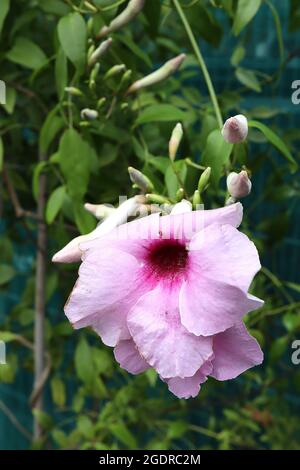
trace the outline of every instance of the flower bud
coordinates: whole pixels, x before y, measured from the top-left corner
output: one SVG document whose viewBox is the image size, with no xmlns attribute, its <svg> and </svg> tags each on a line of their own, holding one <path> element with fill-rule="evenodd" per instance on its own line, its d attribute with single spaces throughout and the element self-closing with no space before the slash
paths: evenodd
<svg viewBox="0 0 300 470">
<path fill-rule="evenodd" d="M 183 188 L 179 188 L 176 193 L 176 200 L 177 202 L 181 202 L 184 197 L 185 193 L 185 192 Z"/>
<path fill-rule="evenodd" d="M 173 129 L 171 137 L 169 143 L 169 156 L 172 162 L 173 161 L 174 161 L 176 157 L 177 151 L 178 149 L 183 136 L 183 129 L 181 123 L 177 123 L 174 129 Z"/>
<path fill-rule="evenodd" d="M 151 193 L 145 195 L 147 202 L 157 204 L 170 204 L 170 202 L 166 197 L 156 194 Z"/>
<path fill-rule="evenodd" d="M 95 204 L 85 203 L 84 208 L 98 219 L 104 219 L 112 214 L 112 213 L 117 210 L 112 206 L 104 204 Z"/>
<path fill-rule="evenodd" d="M 88 65 L 90 66 L 94 64 L 105 54 L 112 44 L 113 41 L 112 38 L 108 38 L 108 39 L 104 41 L 99 45 L 97 49 L 94 50 L 90 57 L 88 61 Z"/>
<path fill-rule="evenodd" d="M 199 190 L 195 190 L 194 194 L 193 195 L 192 204 L 194 209 L 196 209 L 198 205 L 200 205 L 202 203 L 201 196 Z"/>
<path fill-rule="evenodd" d="M 248 134 L 248 125 L 247 118 L 243 115 L 240 114 L 233 117 L 227 119 L 222 129 L 222 133 L 224 140 L 230 143 L 237 143 L 241 142 L 245 140 Z"/>
<path fill-rule="evenodd" d="M 187 213 L 192 211 L 192 206 L 191 202 L 185 199 L 182 200 L 182 201 L 174 205 L 172 211 L 171 210 L 171 215 Z"/>
<path fill-rule="evenodd" d="M 101 38 L 120 29 L 131 21 L 140 13 L 144 6 L 146 0 L 130 0 L 127 6 L 118 16 L 114 18 L 108 26 L 104 26 L 97 35 L 97 39 Z"/>
<path fill-rule="evenodd" d="M 83 96 L 83 93 L 78 88 L 72 87 L 65 87 L 65 91 L 71 95 L 76 96 Z"/>
<path fill-rule="evenodd" d="M 81 111 L 81 119 L 94 120 L 96 120 L 98 117 L 98 111 L 92 109 L 86 108 L 82 110 Z"/>
<path fill-rule="evenodd" d="M 105 97 L 101 97 L 98 101 L 97 104 L 97 108 L 98 110 L 102 108 L 106 101 L 106 98 Z"/>
<path fill-rule="evenodd" d="M 198 184 L 198 189 L 200 194 L 201 194 L 207 189 L 209 182 L 211 174 L 211 168 L 209 167 L 207 167 L 203 172 L 200 177 Z"/>
<path fill-rule="evenodd" d="M 79 247 L 80 244 L 97 238 L 106 235 L 120 225 L 127 222 L 129 217 L 135 216 L 141 205 L 146 203 L 146 199 L 142 196 L 136 196 L 129 199 L 124 202 L 117 208 L 101 223 L 93 231 L 86 235 L 82 235 L 73 239 L 63 248 L 53 256 L 52 261 L 58 263 L 68 263 L 80 261 L 82 254 L 82 252 Z"/>
<path fill-rule="evenodd" d="M 177 71 L 182 63 L 186 56 L 185 54 L 181 54 L 168 61 L 161 67 L 155 71 L 139 80 L 138 80 L 131 85 L 127 92 L 129 94 L 137 91 L 143 88 L 159 83 L 164 80 Z"/>
<path fill-rule="evenodd" d="M 227 188 L 229 193 L 232 198 L 239 199 L 245 197 L 250 194 L 251 190 L 252 184 L 248 176 L 247 171 L 244 170 L 239 173 L 232 172 L 228 175 L 227 180 Z"/>
<path fill-rule="evenodd" d="M 112 77 L 117 75 L 125 70 L 126 68 L 125 64 L 117 64 L 110 68 L 106 73 L 104 77 L 104 80 L 106 80 Z"/>
<path fill-rule="evenodd" d="M 141 191 L 145 193 L 153 191 L 154 187 L 151 181 L 148 177 L 138 170 L 132 167 L 129 167 L 128 170 L 130 179 L 137 187 L 141 189 Z"/>
</svg>

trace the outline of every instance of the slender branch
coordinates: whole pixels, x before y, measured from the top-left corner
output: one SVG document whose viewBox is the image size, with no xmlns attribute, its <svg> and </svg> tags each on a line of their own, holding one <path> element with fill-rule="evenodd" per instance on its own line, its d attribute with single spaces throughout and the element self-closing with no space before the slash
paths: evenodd
<svg viewBox="0 0 300 470">
<path fill-rule="evenodd" d="M 37 214 L 39 219 L 38 224 L 37 248 L 36 271 L 35 309 L 34 340 L 34 391 L 39 390 L 38 395 L 31 399 L 36 409 L 43 411 L 43 389 L 48 373 L 45 379 L 45 340 L 44 331 L 45 309 L 46 299 L 45 301 L 46 263 L 47 234 L 46 225 L 43 221 L 46 202 L 46 174 L 42 173 L 39 178 L 39 188 L 37 208 Z M 34 420 L 34 439 L 38 439 L 42 435 L 42 430 L 36 417 Z M 46 155 L 40 154 L 39 161 L 46 161 Z"/>
<path fill-rule="evenodd" d="M 183 10 L 178 0 L 172 0 L 180 18 L 185 29 L 198 62 L 203 74 L 209 93 L 210 97 L 215 113 L 218 124 L 221 130 L 223 125 L 223 121 L 221 112 L 216 95 L 213 84 L 211 79 L 203 57 L 194 35 Z"/>
<path fill-rule="evenodd" d="M 30 441 L 32 440 L 32 436 L 27 430 L 18 420 L 14 414 L 6 405 L 1 399 L 0 401 L 0 409 L 7 417 L 10 421 L 15 427 L 26 439 Z"/>
</svg>

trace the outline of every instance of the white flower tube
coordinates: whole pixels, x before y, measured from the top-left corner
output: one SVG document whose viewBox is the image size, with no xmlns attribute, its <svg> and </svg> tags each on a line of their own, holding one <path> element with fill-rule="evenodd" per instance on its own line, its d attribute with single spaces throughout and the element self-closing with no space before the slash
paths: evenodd
<svg viewBox="0 0 300 470">
<path fill-rule="evenodd" d="M 129 217 L 135 215 L 141 204 L 145 203 L 145 198 L 142 196 L 136 196 L 129 199 L 122 203 L 118 208 L 91 232 L 88 234 L 79 236 L 70 241 L 68 244 L 53 256 L 52 261 L 56 263 L 71 263 L 80 261 L 82 253 L 79 247 L 80 243 L 92 240 L 98 238 L 107 234 L 115 228 L 120 225 L 127 222 Z"/>
</svg>

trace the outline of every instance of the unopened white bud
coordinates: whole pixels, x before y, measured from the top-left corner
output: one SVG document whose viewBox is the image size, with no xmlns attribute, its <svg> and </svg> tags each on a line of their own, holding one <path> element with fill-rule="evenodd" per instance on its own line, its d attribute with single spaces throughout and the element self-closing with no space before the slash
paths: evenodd
<svg viewBox="0 0 300 470">
<path fill-rule="evenodd" d="M 95 204 L 85 203 L 84 208 L 98 219 L 104 219 L 113 213 L 116 209 L 112 206 L 104 204 Z"/>
<path fill-rule="evenodd" d="M 99 114 L 98 111 L 92 109 L 86 108 L 82 110 L 81 111 L 81 119 L 94 120 L 96 120 L 97 119 Z"/>
<path fill-rule="evenodd" d="M 173 209 L 172 207 L 171 215 L 187 213 L 192 211 L 192 206 L 191 202 L 185 199 L 182 200 L 182 201 L 174 205 Z"/>
<path fill-rule="evenodd" d="M 150 74 L 133 83 L 128 90 L 127 93 L 128 94 L 132 93 L 144 88 L 157 84 L 166 79 L 171 75 L 177 71 L 182 63 L 186 56 L 187 55 L 183 54 L 183 53 L 168 61 L 161 67 Z"/>
<path fill-rule="evenodd" d="M 222 129 L 222 133 L 224 140 L 230 143 L 238 143 L 243 141 L 247 138 L 248 132 L 248 122 L 245 116 L 240 114 L 230 118 L 226 120 Z"/>
<path fill-rule="evenodd" d="M 169 143 L 169 156 L 172 161 L 174 161 L 175 160 L 178 149 L 183 136 L 183 129 L 181 123 L 177 123 L 174 129 L 173 129 L 171 137 Z"/>
<path fill-rule="evenodd" d="M 112 38 L 108 38 L 108 39 L 102 42 L 98 47 L 91 55 L 88 62 L 89 66 L 90 66 L 97 62 L 107 51 L 111 45 L 113 41 Z"/>
<path fill-rule="evenodd" d="M 97 36 L 98 39 L 108 35 L 109 34 L 119 30 L 130 22 L 140 13 L 144 6 L 146 0 L 130 0 L 127 6 L 118 16 L 113 19 L 109 25 L 102 28 Z"/>
<path fill-rule="evenodd" d="M 247 171 L 244 170 L 239 173 L 233 172 L 232 172 L 228 175 L 227 180 L 227 188 L 230 195 L 232 197 L 236 199 L 240 199 L 250 194 L 251 190 L 252 184 L 248 176 Z"/>
</svg>

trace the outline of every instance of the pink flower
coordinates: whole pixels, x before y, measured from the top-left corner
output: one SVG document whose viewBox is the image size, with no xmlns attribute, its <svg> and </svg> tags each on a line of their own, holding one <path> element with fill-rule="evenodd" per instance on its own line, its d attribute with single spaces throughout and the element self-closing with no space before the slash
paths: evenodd
<svg viewBox="0 0 300 470">
<path fill-rule="evenodd" d="M 261 267 L 255 245 L 243 234 L 237 230 L 242 218 L 242 205 L 238 203 L 220 209 L 182 213 L 166 216 L 154 214 L 117 227 L 108 234 L 80 244 L 83 254 L 78 279 L 65 307 L 65 313 L 75 328 L 90 326 L 98 333 L 105 344 L 114 348 L 115 358 L 124 369 L 133 374 L 137 374 L 151 367 L 155 369 L 173 394 L 181 398 L 195 397 L 199 392 L 200 386 L 210 376 L 220 380 L 232 379 L 251 367 L 262 362 L 263 354 L 256 340 L 248 334 L 242 320 L 245 314 L 260 307 L 264 303 L 247 292 L 254 276 Z"/>
</svg>

